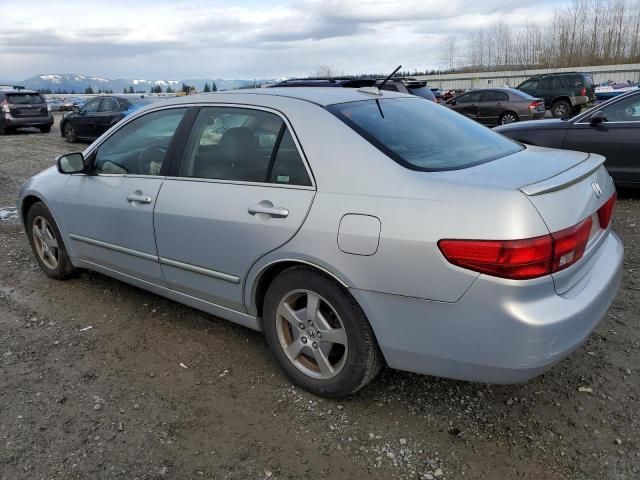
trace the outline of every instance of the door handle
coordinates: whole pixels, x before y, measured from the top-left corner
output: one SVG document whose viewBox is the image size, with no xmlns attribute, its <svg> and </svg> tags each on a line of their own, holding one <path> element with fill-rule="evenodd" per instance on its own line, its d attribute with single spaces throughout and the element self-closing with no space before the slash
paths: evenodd
<svg viewBox="0 0 640 480">
<path fill-rule="evenodd" d="M 138 190 L 133 193 L 128 195 L 127 197 L 127 201 L 134 204 L 149 204 L 152 202 L 152 198 L 149 196 L 142 193 L 142 192 Z"/>
<path fill-rule="evenodd" d="M 288 209 L 281 207 L 277 207 L 273 205 L 271 201 L 262 201 L 255 205 L 248 207 L 248 213 L 252 215 L 257 215 L 261 214 L 269 216 L 273 218 L 283 218 L 287 217 L 289 213 Z"/>
</svg>

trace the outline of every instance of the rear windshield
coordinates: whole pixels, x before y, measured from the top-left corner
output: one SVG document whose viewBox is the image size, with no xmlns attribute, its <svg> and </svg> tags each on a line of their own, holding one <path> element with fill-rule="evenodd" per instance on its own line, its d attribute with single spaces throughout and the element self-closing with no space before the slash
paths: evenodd
<svg viewBox="0 0 640 480">
<path fill-rule="evenodd" d="M 42 104 L 46 102 L 43 97 L 36 93 L 12 93 L 12 94 L 6 94 L 8 103 L 13 104 Z"/>
<path fill-rule="evenodd" d="M 415 88 L 409 86 L 408 89 L 411 94 L 430 100 L 435 100 L 435 95 L 433 91 L 429 88 L 425 86 L 426 87 L 419 87 Z"/>
<path fill-rule="evenodd" d="M 449 109 L 417 98 L 397 98 L 393 99 L 368 100 L 338 104 L 326 108 L 371 143 L 398 163 L 412 170 L 435 171 L 460 169 L 483 163 L 518 152 L 524 147 Z"/>
</svg>

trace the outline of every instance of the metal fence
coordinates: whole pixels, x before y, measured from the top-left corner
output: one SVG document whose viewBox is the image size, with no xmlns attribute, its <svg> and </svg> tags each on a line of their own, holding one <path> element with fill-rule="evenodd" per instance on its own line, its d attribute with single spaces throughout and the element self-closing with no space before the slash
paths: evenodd
<svg viewBox="0 0 640 480">
<path fill-rule="evenodd" d="M 444 89 L 473 88 L 484 88 L 510 86 L 514 87 L 534 75 L 550 73 L 573 72 L 593 73 L 594 82 L 598 84 L 606 81 L 623 82 L 628 80 L 640 82 L 640 64 L 625 64 L 623 65 L 616 65 L 539 69 L 492 72 L 482 72 L 447 74 L 421 75 L 414 78 L 426 80 L 430 86 Z"/>
</svg>

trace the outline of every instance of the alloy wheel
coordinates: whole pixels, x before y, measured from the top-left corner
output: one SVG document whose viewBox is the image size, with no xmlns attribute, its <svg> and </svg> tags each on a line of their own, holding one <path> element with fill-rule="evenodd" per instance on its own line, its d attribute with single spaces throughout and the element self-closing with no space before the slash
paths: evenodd
<svg viewBox="0 0 640 480">
<path fill-rule="evenodd" d="M 37 216 L 33 222 L 32 235 L 37 253 L 40 259 L 47 268 L 54 270 L 58 267 L 59 261 L 59 246 L 52 228 L 51 226 L 45 218 L 41 216 Z"/>
<path fill-rule="evenodd" d="M 64 127 L 64 135 L 67 141 L 72 143 L 75 139 L 75 131 L 73 127 L 69 124 L 67 122 Z"/>
<path fill-rule="evenodd" d="M 285 354 L 289 360 L 299 371 L 312 378 L 323 380 L 331 379 L 338 375 L 345 365 L 348 353 L 348 339 L 343 323 L 336 311 L 330 303 L 319 295 L 309 290 L 296 290 L 285 295 L 278 306 L 276 317 L 276 331 L 279 342 Z"/>
<path fill-rule="evenodd" d="M 559 104 L 554 107 L 555 108 L 555 112 L 557 117 L 563 117 L 567 115 L 568 111 L 564 105 L 563 104 Z"/>
<path fill-rule="evenodd" d="M 512 123 L 517 121 L 517 119 L 515 115 L 510 113 L 506 113 L 508 114 L 504 114 L 501 119 L 501 124 L 507 124 Z"/>
</svg>

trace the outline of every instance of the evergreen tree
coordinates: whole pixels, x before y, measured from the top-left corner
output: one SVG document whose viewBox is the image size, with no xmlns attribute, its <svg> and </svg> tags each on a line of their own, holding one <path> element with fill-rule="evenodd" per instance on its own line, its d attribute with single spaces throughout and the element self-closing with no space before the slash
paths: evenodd
<svg viewBox="0 0 640 480">
<path fill-rule="evenodd" d="M 218 90 L 216 85 L 214 81 L 212 81 L 211 90 L 212 92 L 216 92 Z"/>
<path fill-rule="evenodd" d="M 129 86 L 129 89 L 128 89 L 127 93 L 131 94 L 135 93 L 133 87 L 134 86 Z"/>
<path fill-rule="evenodd" d="M 125 86 L 123 89 L 123 92 L 121 93 L 126 94 L 127 92 L 127 90 Z"/>
<path fill-rule="evenodd" d="M 93 94 L 95 93 L 91 86 L 90 86 L 86 87 L 86 88 L 84 93 L 87 94 Z"/>
<path fill-rule="evenodd" d="M 98 92 L 96 93 L 100 94 L 105 93 L 101 90 L 103 89 L 98 89 Z"/>
<path fill-rule="evenodd" d="M 166 93 L 174 93 L 173 88 L 172 90 L 171 85 L 168 85 L 166 89 Z"/>
<path fill-rule="evenodd" d="M 211 91 L 211 89 L 208 83 L 206 81 L 203 88 L 203 92 L 206 93 L 212 92 Z"/>
<path fill-rule="evenodd" d="M 181 91 L 187 94 L 189 93 L 189 87 L 184 83 L 183 82 L 181 89 Z"/>
</svg>

